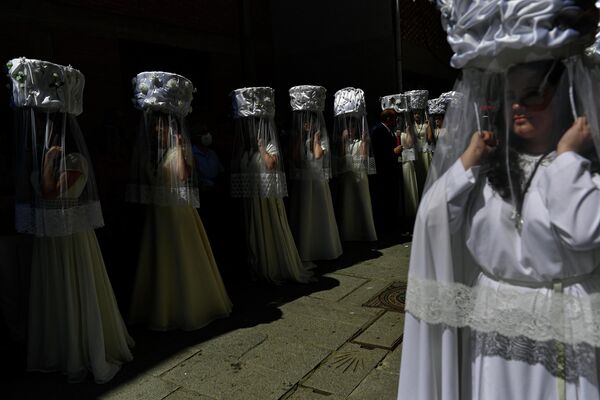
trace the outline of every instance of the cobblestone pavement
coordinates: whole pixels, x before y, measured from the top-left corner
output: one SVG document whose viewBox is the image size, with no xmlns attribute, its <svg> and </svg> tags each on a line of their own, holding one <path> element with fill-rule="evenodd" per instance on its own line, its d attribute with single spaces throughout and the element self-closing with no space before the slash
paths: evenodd
<svg viewBox="0 0 600 400">
<path fill-rule="evenodd" d="M 231 318 L 217 321 L 201 331 L 158 333 L 136 328 L 130 332 L 136 340 L 133 362 L 125 366 L 113 381 L 105 385 L 97 385 L 91 382 L 68 385 L 60 374 L 34 374 L 18 373 L 7 382 L 8 398 L 80 399 L 97 398 L 114 400 L 127 399 L 162 400 L 337 400 L 391 400 L 396 398 L 404 317 L 402 290 L 407 275 L 410 243 L 401 243 L 403 238 L 399 235 L 389 243 L 347 245 L 343 256 L 337 260 L 318 264 L 318 281 L 307 285 L 294 284 L 275 287 L 251 283 L 239 284 L 229 288 L 235 308 Z"/>
</svg>

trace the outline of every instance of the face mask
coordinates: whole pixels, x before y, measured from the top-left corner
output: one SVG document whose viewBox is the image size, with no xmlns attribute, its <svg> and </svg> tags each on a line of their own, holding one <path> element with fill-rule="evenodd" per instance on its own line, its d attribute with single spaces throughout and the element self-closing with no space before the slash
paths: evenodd
<svg viewBox="0 0 600 400">
<path fill-rule="evenodd" d="M 212 135 L 209 133 L 206 134 L 201 136 L 201 143 L 202 145 L 207 147 L 211 145 L 212 143 Z"/>
</svg>

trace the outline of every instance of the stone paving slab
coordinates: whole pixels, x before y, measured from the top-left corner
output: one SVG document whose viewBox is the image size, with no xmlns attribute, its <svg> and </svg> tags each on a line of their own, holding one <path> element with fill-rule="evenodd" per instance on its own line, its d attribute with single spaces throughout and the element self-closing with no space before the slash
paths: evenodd
<svg viewBox="0 0 600 400">
<path fill-rule="evenodd" d="M 113 389 L 101 395 L 98 399 L 107 400 L 161 400 L 179 388 L 179 385 L 169 382 L 164 381 L 151 375 L 142 375 L 132 380 L 128 381 Z"/>
<path fill-rule="evenodd" d="M 387 281 L 402 280 L 406 280 L 406 273 L 402 271 L 399 263 L 384 264 L 380 261 L 369 261 L 358 264 L 342 269 L 336 271 L 337 276 L 343 275 L 353 277 L 371 280 L 383 280 Z"/>
<path fill-rule="evenodd" d="M 284 338 L 292 342 L 308 343 L 309 344 L 331 350 L 337 349 L 350 338 L 354 336 L 359 330 L 356 326 L 337 321 L 328 320 L 308 317 L 301 314 L 293 314 L 288 317 L 284 317 L 269 324 L 258 325 L 253 330 L 269 337 Z"/>
<path fill-rule="evenodd" d="M 387 311 L 369 327 L 357 337 L 352 342 L 364 345 L 380 347 L 387 349 L 391 349 L 400 341 L 403 334 L 404 320 L 404 314 L 402 313 Z"/>
<path fill-rule="evenodd" d="M 279 371 L 272 370 L 255 365 L 251 365 L 240 361 L 234 362 L 215 360 L 209 363 L 205 362 L 195 362 L 194 357 L 166 373 L 162 378 L 194 392 L 221 400 L 277 400 L 292 388 L 295 382 L 287 381 Z"/>
<path fill-rule="evenodd" d="M 270 369 L 279 371 L 288 382 L 298 382 L 330 354 L 330 350 L 314 346 L 308 344 L 295 342 L 283 339 L 270 338 L 243 356 L 240 361 L 249 365 L 258 365 Z"/>
<path fill-rule="evenodd" d="M 359 327 L 377 317 L 382 311 L 371 308 L 364 308 L 354 304 L 341 304 L 317 298 L 309 297 L 304 297 L 284 305 L 278 308 L 284 313 L 284 318 L 292 317 L 293 314 L 301 314 L 309 317 L 342 322 Z M 288 313 L 292 314 L 288 317 Z"/>
<path fill-rule="evenodd" d="M 350 395 L 347 399 L 350 400 L 396 400 L 397 396 L 398 376 L 381 372 L 382 371 L 375 370 L 366 376 L 366 377 Z"/>
<path fill-rule="evenodd" d="M 182 389 L 178 389 L 166 397 L 164 400 L 215 400 L 215 398 L 203 395 L 197 394 L 193 392 Z"/>
<path fill-rule="evenodd" d="M 402 345 L 400 344 L 399 346 L 387 355 L 377 367 L 376 370 L 381 372 L 390 374 L 398 376 L 399 374 L 402 350 Z"/>
<path fill-rule="evenodd" d="M 285 400 L 343 400 L 346 398 L 335 394 L 323 393 L 315 390 L 311 388 L 307 388 L 300 385 L 295 392 L 288 397 L 282 398 Z"/>
<path fill-rule="evenodd" d="M 383 280 L 371 280 L 356 289 L 345 297 L 340 300 L 339 303 L 340 304 L 361 306 L 369 300 L 388 286 L 390 285 L 391 281 Z"/>
<path fill-rule="evenodd" d="M 330 273 L 322 276 L 339 281 L 339 285 L 327 290 L 315 292 L 310 295 L 311 297 L 316 298 L 333 301 L 337 301 L 344 297 L 368 281 L 362 278 L 334 273 Z"/>
<path fill-rule="evenodd" d="M 192 348 L 186 348 L 181 351 L 172 355 L 165 359 L 160 361 L 159 363 L 151 367 L 149 370 L 145 371 L 145 374 L 154 376 L 158 377 L 169 370 L 173 368 L 182 362 L 198 353 L 201 350 Z"/>
<path fill-rule="evenodd" d="M 198 350 L 197 357 L 204 355 L 210 358 L 218 357 L 221 358 L 232 358 L 236 360 L 253 348 L 259 345 L 267 339 L 267 335 L 254 329 L 246 328 L 232 331 L 212 339 L 206 342 L 200 343 L 191 347 L 190 350 Z"/>
<path fill-rule="evenodd" d="M 383 358 L 388 353 L 384 350 L 380 349 L 367 349 L 351 343 L 347 343 L 332 355 L 301 385 L 329 393 L 333 393 L 344 397 L 348 396 L 360 383 L 376 366 Z"/>
</svg>

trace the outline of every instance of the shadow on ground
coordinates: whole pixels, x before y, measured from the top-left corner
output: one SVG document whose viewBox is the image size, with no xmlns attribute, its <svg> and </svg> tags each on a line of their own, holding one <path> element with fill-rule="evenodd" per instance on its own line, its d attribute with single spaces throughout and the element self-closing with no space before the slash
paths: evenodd
<svg viewBox="0 0 600 400">
<path fill-rule="evenodd" d="M 317 263 L 315 271 L 316 281 L 306 284 L 288 284 L 277 286 L 251 281 L 248 275 L 235 277 L 228 275 L 225 282 L 234 305 L 233 312 L 229 318 L 213 322 L 205 328 L 191 332 L 176 331 L 166 332 L 153 332 L 140 327 L 130 327 L 130 333 L 136 342 L 133 361 L 123 366 L 122 371 L 109 383 L 100 386 L 90 380 L 77 384 L 69 384 L 64 377 L 57 373 L 47 374 L 25 372 L 25 350 L 23 344 L 11 343 L 6 334 L 7 330 L 0 326 L 0 341 L 6 349 L 0 369 L 1 379 L 6 379 L 6 385 L 2 383 L 1 398 L 12 399 L 93 399 L 143 374 L 178 352 L 232 331 L 274 321 L 282 317 L 279 306 L 315 292 L 328 290 L 339 285 L 338 280 L 322 275 L 382 256 L 379 250 L 410 240 L 410 236 L 401 232 L 392 232 L 382 237 L 379 241 L 370 243 L 344 243 L 344 253 L 339 259 Z"/>
</svg>

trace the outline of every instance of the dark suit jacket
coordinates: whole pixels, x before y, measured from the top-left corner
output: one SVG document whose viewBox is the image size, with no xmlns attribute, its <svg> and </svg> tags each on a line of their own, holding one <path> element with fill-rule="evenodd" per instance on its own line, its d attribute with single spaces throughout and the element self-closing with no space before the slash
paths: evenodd
<svg viewBox="0 0 600 400">
<path fill-rule="evenodd" d="M 373 153 L 375 159 L 377 175 L 395 175 L 398 169 L 398 157 L 394 152 L 394 148 L 398 145 L 395 134 L 390 132 L 382 123 L 379 123 L 373 127 L 370 134 Z"/>
</svg>

